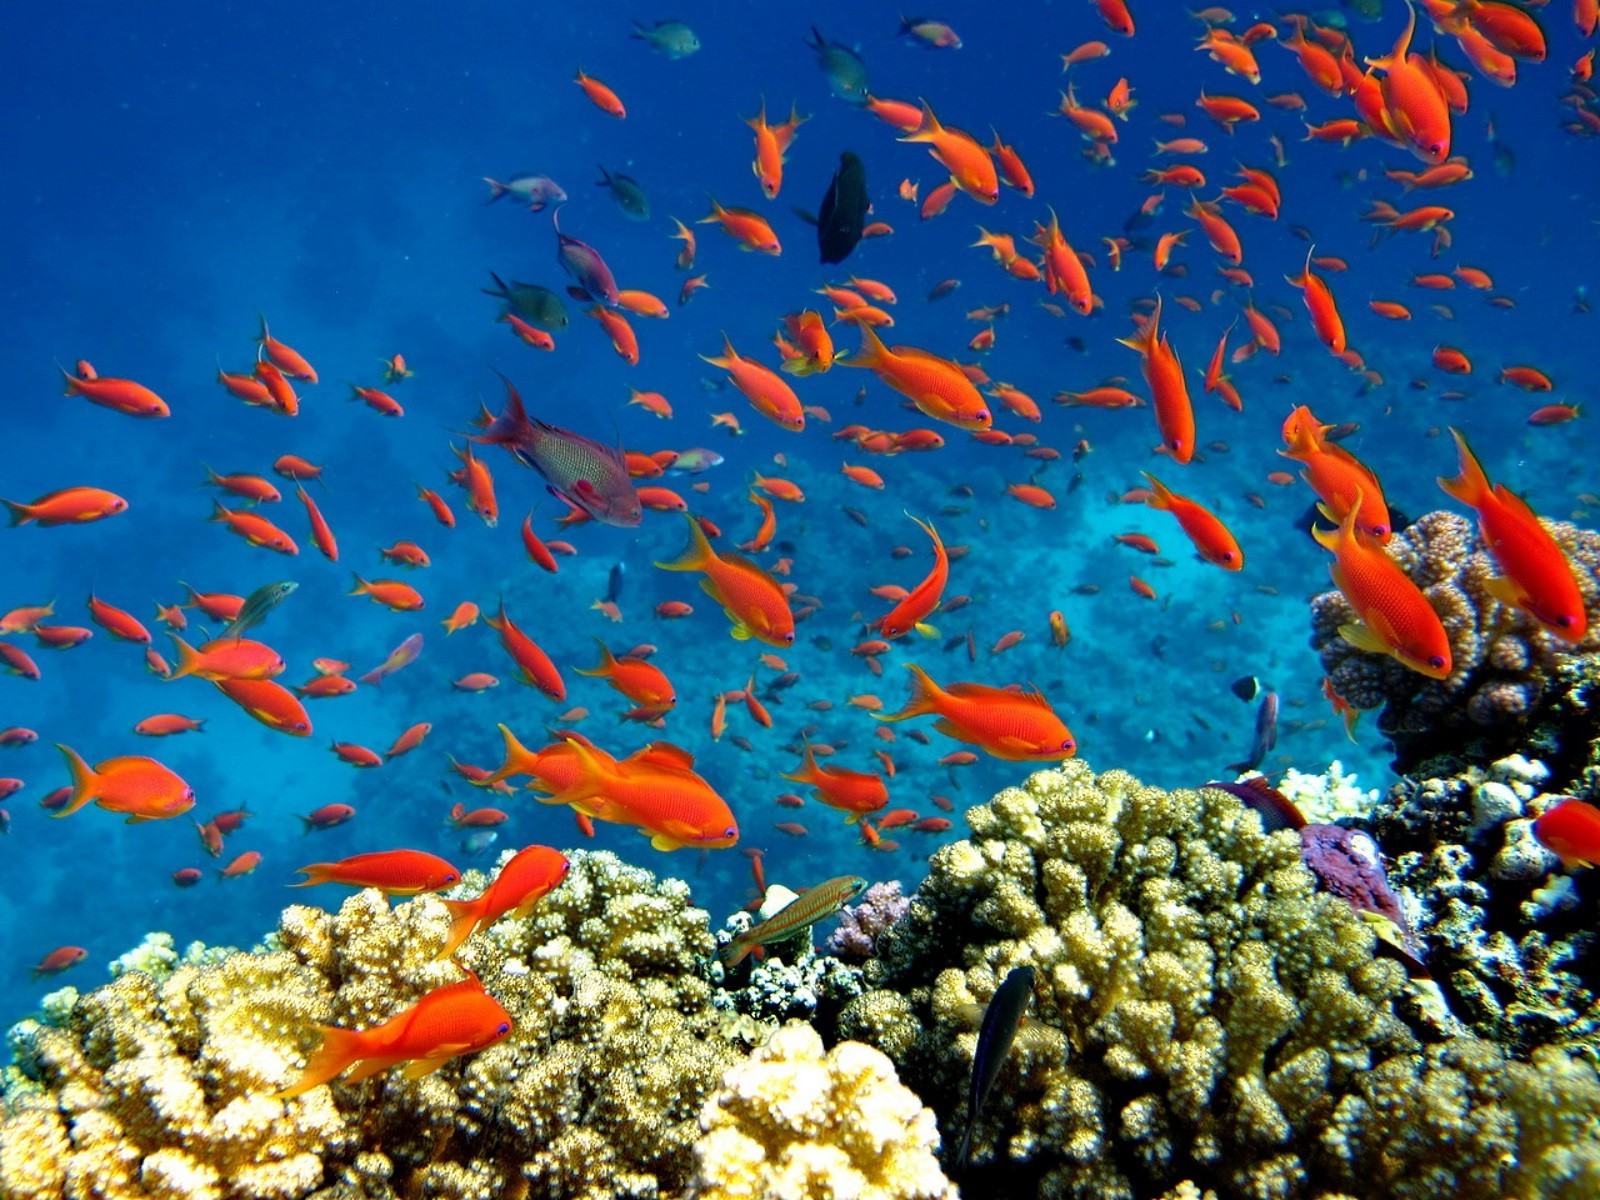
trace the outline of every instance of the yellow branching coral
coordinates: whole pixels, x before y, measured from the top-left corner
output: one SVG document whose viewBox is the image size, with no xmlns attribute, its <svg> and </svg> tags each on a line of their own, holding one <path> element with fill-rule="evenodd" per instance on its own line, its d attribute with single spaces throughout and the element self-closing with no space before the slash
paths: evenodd
<svg viewBox="0 0 1600 1200">
<path fill-rule="evenodd" d="M 76 1000 L 60 1025 L 27 1024 L 11 1034 L 19 1065 L 6 1079 L 6 1107 L 0 1129 L 0 1195 L 7 1200 L 288 1200 L 337 1186 L 339 1196 L 604 1200 L 681 1195 L 691 1174 L 700 1109 L 743 1049 L 724 1036 L 706 976 L 713 943 L 705 913 L 688 905 L 688 886 L 624 865 L 614 855 L 576 853 L 568 879 L 526 920 L 505 920 L 457 952 L 516 1020 L 510 1038 L 416 1081 L 391 1071 L 360 1084 L 319 1087 L 284 1103 L 271 1094 L 296 1076 L 315 1041 L 315 1022 L 369 1029 L 461 973 L 454 963 L 433 961 L 451 920 L 441 901 L 428 896 L 392 909 L 376 891 L 351 896 L 335 915 L 302 905 L 285 910 L 272 949 L 179 965 L 161 981 L 138 970 Z"/>
<path fill-rule="evenodd" d="M 963 1131 L 966 1079 L 976 1045 L 974 1014 L 1013 966 L 1032 965 L 1038 976 L 1032 1019 L 1045 1027 L 1014 1050 L 992 1103 L 974 1129 L 972 1188 L 1018 1195 L 1125 1198 L 1151 1196 L 1189 1181 L 1224 1195 L 1283 1198 L 1312 1195 L 1311 1151 L 1340 1094 L 1360 1072 L 1413 1046 L 1388 1003 L 1404 983 L 1397 964 L 1373 957 L 1373 936 L 1343 900 L 1318 893 L 1292 833 L 1263 835 L 1258 818 L 1229 794 L 1213 789 L 1165 793 L 1116 770 L 1098 777 L 1080 760 L 1035 775 L 968 813 L 974 836 L 939 850 L 904 922 L 879 938 L 881 958 L 866 966 L 876 990 L 845 1007 L 839 1034 L 869 1040 L 894 1056 L 904 1078 L 945 1117 L 946 1136 Z M 898 1023 L 890 995 L 911 1001 Z"/>
<path fill-rule="evenodd" d="M 800 1196 L 816 1200 L 954 1200 L 957 1192 L 940 1168 L 936 1154 L 939 1139 L 934 1116 L 911 1091 L 898 1082 L 892 1062 L 882 1053 L 859 1042 L 844 1042 L 825 1054 L 820 1036 L 807 1024 L 791 1024 L 781 1029 L 748 1059 L 729 1071 L 700 1119 L 704 1132 L 695 1149 L 698 1168 L 690 1194 L 700 1200 L 783 1200 Z"/>
</svg>

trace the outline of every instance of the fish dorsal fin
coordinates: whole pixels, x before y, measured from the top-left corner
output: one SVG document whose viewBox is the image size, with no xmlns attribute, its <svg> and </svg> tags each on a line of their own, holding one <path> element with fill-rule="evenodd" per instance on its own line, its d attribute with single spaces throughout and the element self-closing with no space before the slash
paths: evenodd
<svg viewBox="0 0 1600 1200">
<path fill-rule="evenodd" d="M 630 757 L 635 763 L 676 770 L 692 770 L 695 762 L 693 754 L 671 743 L 658 741 L 650 743 Z"/>
</svg>

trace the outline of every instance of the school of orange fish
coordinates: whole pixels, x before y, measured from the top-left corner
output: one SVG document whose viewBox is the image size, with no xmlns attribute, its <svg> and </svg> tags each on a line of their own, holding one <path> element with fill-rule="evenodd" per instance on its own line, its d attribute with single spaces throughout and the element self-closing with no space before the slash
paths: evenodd
<svg viewBox="0 0 1600 1200">
<path fill-rule="evenodd" d="M 1213 60 L 1192 111 L 1160 114 L 1172 131 L 1141 176 L 1153 190 L 1123 234 L 1076 227 L 1069 203 L 1038 200 L 1022 153 L 995 133 L 990 145 L 940 120 L 931 106 L 835 88 L 882 123 L 884 138 L 925 146 L 944 178 L 925 194 L 908 178 L 898 192 L 922 221 L 952 221 L 960 203 L 995 206 L 1005 186 L 1037 207 L 1027 236 L 979 227 L 976 242 L 1010 278 L 1039 286 L 1038 306 L 1066 323 L 1097 311 L 1096 276 L 1148 270 L 1152 285 L 1120 343 L 1137 354 L 1145 391 L 1121 379 L 1052 398 L 1060 405 L 1150 410 L 1154 451 L 1168 459 L 1120 498 L 1167 514 L 1204 562 L 1238 573 L 1250 543 L 1178 486 L 1203 460 L 1206 395 L 1241 413 L 1247 401 L 1229 368 L 1280 350 L 1284 311 L 1256 304 L 1245 256 L 1252 222 L 1275 222 L 1294 197 L 1277 176 L 1288 159 L 1279 137 L 1249 138 L 1263 105 L 1298 113 L 1312 88 L 1339 114 L 1305 129 L 1327 152 L 1371 140 L 1402 197 L 1373 203 L 1363 218 L 1386 236 L 1423 235 L 1436 259 L 1453 255 L 1450 207 L 1404 199 L 1416 191 L 1446 197 L 1474 176 L 1451 134 L 1479 87 L 1514 85 L 1521 65 L 1545 61 L 1548 11 L 1494 0 L 1421 0 L 1392 45 L 1356 47 L 1348 33 L 1297 14 L 1243 28 L 1221 7 L 1199 11 L 1199 50 Z M 788 581 L 806 562 L 776 554 L 781 507 L 805 502 L 800 486 L 761 463 L 746 489 L 756 532 L 735 550 L 689 498 L 660 482 L 681 456 L 605 445 L 603 415 L 585 414 L 586 433 L 539 420 L 508 379 L 499 413 L 460 414 L 452 479 L 474 517 L 496 526 L 501 492 L 531 493 L 534 473 L 565 505 L 560 541 L 535 532 L 531 510 L 519 532 L 526 558 L 548 573 L 581 549 L 585 521 L 631 528 L 645 511 L 683 513 L 686 549 L 656 567 L 696 575 L 736 638 L 772 648 L 731 658 L 728 670 L 746 680 L 712 697 L 709 739 L 720 742 L 740 705 L 757 727 L 772 728 L 761 671 L 789 676 L 798 627 L 822 605 Z M 838 367 L 868 372 L 931 425 L 896 431 L 849 423 L 827 434 L 865 459 L 936 451 L 960 431 L 986 444 L 1020 446 L 1034 467 L 1091 452 L 1086 440 L 1062 451 L 1000 422 L 1043 423 L 1041 405 L 1019 388 L 989 379 L 979 357 L 993 349 L 1005 304 L 974 311 L 982 330 L 964 347 L 887 344 L 897 298 L 894 283 L 852 275 L 819 288 L 833 310 L 773 308 L 775 354 L 723 338 L 721 353 L 701 355 L 765 418 L 813 450 L 828 411 L 801 398 L 814 379 Z M 594 666 L 555 662 L 537 640 L 556 613 L 480 609 L 438 587 L 428 599 L 455 605 L 443 623 L 447 636 L 482 621 L 496 633 L 515 680 L 565 704 L 564 669 L 604 679 L 627 703 L 625 718 L 663 732 L 641 749 L 620 754 L 576 729 L 586 710 L 563 711 L 547 744 L 532 749 L 505 723 L 498 767 L 452 762 L 456 772 L 500 798 L 523 794 L 572 809 L 583 829 L 598 821 L 636 827 L 657 850 L 731 848 L 757 812 L 735 810 L 671 738 L 677 691 L 648 643 L 618 653 L 602 642 Z M 963 745 L 940 762 L 1063 760 L 1078 744 L 1048 698 L 1022 680 L 948 681 L 909 661 L 910 697 L 894 712 L 871 692 L 839 699 L 879 722 L 875 765 L 829 763 L 838 747 L 800 738 L 798 766 L 782 775 L 857 826 L 866 845 L 893 851 L 889 830 L 948 831 L 951 819 L 891 805 L 895 771 L 893 724 L 929 715 L 936 732 Z M 405 668 L 422 652 L 423 635 L 412 634 L 376 669 L 353 680 L 348 662 L 319 657 L 301 687 L 277 683 L 289 664 L 267 641 L 246 635 L 294 590 L 287 582 L 268 596 L 197 592 L 156 610 L 170 649 L 134 614 L 101 594 L 88 597 L 88 620 L 111 637 L 143 646 L 148 668 L 180 688 L 208 681 L 250 718 L 293 739 L 312 735 L 308 702 L 337 699 Z M 1384 550 L 1393 533 L 1380 479 L 1341 445 L 1340 415 L 1300 405 L 1281 423 L 1282 455 L 1297 462 L 1328 523 L 1314 533 L 1359 621 L 1340 631 L 1354 645 L 1436 679 L 1452 672 L 1450 645 L 1436 612 Z M 1587 633 L 1583 597 L 1572 567 L 1533 511 L 1485 469 L 1454 429 L 1458 471 L 1441 488 L 1475 513 L 1502 575 L 1493 594 L 1572 644 Z M 1091 0 L 1117 47 L 1092 39 L 1064 54 L 1060 114 L 1081 137 L 1084 157 L 1108 167 L 1138 95 L 1136 21 L 1122 0 Z M 137 822 L 182 817 L 196 804 L 192 787 L 156 757 L 60 745 L 71 780 L 43 801 L 60 818 L 93 804 Z M 319 553 L 338 562 L 339 540 L 306 487 L 325 467 L 285 453 L 272 464 L 304 509 L 294 521 L 269 515 L 284 498 L 267 474 L 205 472 L 218 494 L 211 520 L 263 551 L 294 558 L 302 527 Z M 861 641 L 850 650 L 875 675 L 897 640 L 939 636 L 931 621 L 969 600 L 946 590 L 965 547 L 946 546 L 931 517 L 906 511 L 933 553 L 926 576 L 870 588 L 888 611 L 860 617 Z M 645 352 L 632 320 L 670 316 L 657 296 L 621 287 L 599 251 L 559 229 L 558 258 L 612 349 L 631 365 Z M 523 913 L 563 878 L 566 858 L 537 845 L 523 850 L 479 898 L 450 902 L 455 921 L 441 957 L 505 914 Z M 316 368 L 262 321 L 253 367 L 216 381 L 243 404 L 289 419 L 315 400 Z M 410 896 L 454 887 L 461 872 L 435 854 L 396 848 L 303 867 L 304 886 L 332 882 Z M 1337 277 L 1346 264 L 1310 245 L 1293 285 L 1319 341 L 1370 389 L 1385 383 L 1346 339 Z M 437 1046 L 403 1046 L 381 1028 L 359 1038 L 330 1035 L 291 1096 L 366 1058 L 355 1079 L 402 1059 L 431 1071 Z M 14 526 L 50 527 L 121 518 L 139 502 L 66 479 L 59 489 L 30 501 L 6 500 Z M 52 604 L 29 604 L 0 616 L 0 663 L 14 678 L 40 678 L 22 637 L 56 651 L 83 645 L 93 629 L 58 623 Z M 509 1019 L 473 978 L 423 998 L 447 1014 L 454 1044 L 479 1048 L 510 1030 Z M 86 359 L 64 373 L 66 394 L 138 419 L 162 419 L 170 406 L 146 384 L 102 374 Z M 777 125 L 755 115 L 753 172 L 769 205 L 783 193 L 785 156 L 807 120 L 795 108 Z M 792 253 L 761 211 L 712 202 L 704 219 L 752 253 Z M 1564 123 L 1580 138 L 1600 134 L 1592 48 L 1567 68 Z M 1566 806 L 1544 828 L 1569 864 L 1592 861 L 1600 844 L 1600 813 Z M 1198 373 L 1179 361 L 1168 305 L 1211 317 L 1215 348 Z M 527 346 L 556 353 L 586 334 L 543 328 L 501 283 L 502 318 Z M 408 363 L 395 353 L 377 383 L 350 386 L 380 416 L 400 420 Z M 352 767 L 376 769 L 420 747 L 432 726 L 417 722 L 384 752 L 335 739 L 331 749 Z M 402 579 L 356 577 L 351 593 L 403 614 L 424 608 L 424 591 Z M 1484 270 L 1458 264 L 1395 282 L 1426 290 L 1477 289 L 1509 307 Z M 676 304 L 682 320 L 698 288 L 696 226 L 674 219 L 675 265 L 687 277 Z M 1259 161 L 1219 188 L 1201 165 L 1218 134 Z M 579 71 L 575 81 L 602 115 L 626 121 L 625 90 Z M 248 816 L 240 807 L 196 824 L 214 856 Z M 150 715 L 133 732 L 156 739 L 195 731 L 200 723 L 175 711 Z M 435 576 L 429 551 L 399 539 L 380 551 L 390 565 Z M 1500 381 L 1529 393 L 1551 393 L 1552 379 L 1534 364 L 1505 364 Z M 1018 503 L 1053 510 L 1059 497 L 1036 476 L 1005 488 Z M 1087 99 L 1091 63 L 1130 62 L 1101 103 Z M 917 19 L 905 31 L 935 50 L 961 47 L 948 25 Z M 455 526 L 454 498 L 418 484 L 418 498 L 443 530 Z M 507 819 L 501 808 L 454 806 L 457 828 L 491 828 Z M 332 803 L 302 816 L 308 830 L 347 823 L 354 807 Z M 1222 284 L 1200 298 L 1182 290 L 1203 267 L 1206 242 Z M 1475 369 L 1462 349 L 1439 345 L 1431 361 L 1445 375 Z M 1578 407 L 1551 401 L 1527 415 L 1535 427 L 1572 421 Z M 664 420 L 677 419 L 664 394 L 635 390 L 628 402 Z M 81 947 L 61 946 L 34 969 L 48 975 L 83 961 Z M 856 460 L 842 474 L 868 491 L 886 486 L 880 470 Z M 1572 17 L 1584 38 L 1595 33 L 1597 0 L 1573 0 Z M 553 198 L 523 182 L 491 185 L 542 210 Z M 190 639 L 186 610 L 227 627 L 216 637 Z M 1412 317 L 1404 302 L 1372 298 L 1370 312 L 1400 323 Z M 1038 615 L 1058 647 L 1072 636 L 1059 611 Z M 498 685 L 494 674 L 473 671 L 452 685 L 475 693 Z M 655 606 L 657 619 L 689 618 L 694 604 L 679 598 Z M 255 871 L 259 853 L 230 856 L 223 877 Z M 0 747 L 28 744 L 38 734 L 21 726 L 0 730 Z M 1000 637 L 987 661 L 996 671 L 1023 631 Z M 1138 552 L 1159 553 L 1151 537 L 1131 532 L 1116 539 Z M 893 235 L 880 210 L 860 236 Z M 837 350 L 834 334 L 853 324 L 859 345 Z M 743 415 L 727 411 L 711 421 L 737 433 Z M 1129 576 L 1133 593 L 1154 600 L 1149 582 Z M 1329 701 L 1350 722 L 1356 714 L 1330 688 Z M 202 874 L 186 867 L 172 881 L 192 887 Z M 957 289 L 953 278 L 932 289 L 930 303 Z M 25 786 L 0 778 L 0 801 Z M 1152 240 L 1136 230 L 1174 224 Z"/>
</svg>

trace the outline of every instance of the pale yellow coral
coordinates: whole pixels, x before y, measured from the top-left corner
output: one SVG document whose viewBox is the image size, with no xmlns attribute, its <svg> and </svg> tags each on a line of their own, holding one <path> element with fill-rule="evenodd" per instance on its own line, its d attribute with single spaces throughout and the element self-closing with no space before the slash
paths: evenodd
<svg viewBox="0 0 1600 1200">
<path fill-rule="evenodd" d="M 690 1194 L 702 1200 L 775 1200 L 804 1196 L 816 1200 L 954 1200 L 957 1191 L 941 1171 L 936 1154 L 939 1139 L 934 1116 L 911 1091 L 899 1083 L 888 1057 L 859 1042 L 843 1042 L 825 1054 L 821 1038 L 809 1025 L 792 1024 L 777 1031 L 766 1044 L 728 1072 L 700 1118 L 704 1134 L 695 1147 L 697 1170 Z"/>
</svg>

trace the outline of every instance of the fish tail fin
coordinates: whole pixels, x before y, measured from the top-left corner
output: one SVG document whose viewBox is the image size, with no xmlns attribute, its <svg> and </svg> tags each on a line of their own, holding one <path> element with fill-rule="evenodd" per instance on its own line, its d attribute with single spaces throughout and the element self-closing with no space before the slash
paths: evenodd
<svg viewBox="0 0 1600 1200">
<path fill-rule="evenodd" d="M 899 710 L 891 714 L 873 713 L 874 718 L 885 721 L 897 721 L 937 712 L 937 702 L 944 694 L 937 683 L 920 667 L 912 662 L 905 665 L 912 674 L 913 679 L 912 692 L 906 704 Z"/>
<path fill-rule="evenodd" d="M 1163 511 L 1169 511 L 1172 506 L 1171 502 L 1174 495 L 1168 488 L 1152 475 L 1147 472 L 1141 472 L 1149 485 L 1151 493 L 1145 501 L 1150 507 Z"/>
<path fill-rule="evenodd" d="M 1440 477 L 1437 482 L 1445 492 L 1462 503 L 1475 508 L 1480 506 L 1493 492 L 1486 474 L 1459 431 L 1451 427 L 1450 432 L 1455 441 L 1460 460 L 1460 473 L 1453 478 Z"/>
<path fill-rule="evenodd" d="M 479 433 L 466 435 L 469 441 L 484 444 L 510 447 L 525 443 L 537 432 L 529 419 L 519 393 L 509 379 L 502 374 L 501 378 L 506 388 L 506 400 L 501 412 L 486 424 Z"/>
<path fill-rule="evenodd" d="M 83 393 L 80 379 L 57 363 L 58 369 L 62 374 L 65 385 L 63 396 L 75 396 Z"/>
<path fill-rule="evenodd" d="M 167 677 L 168 681 L 194 674 L 200 665 L 200 656 L 198 651 L 187 643 L 175 632 L 168 632 L 174 643 L 177 654 L 177 662 L 172 671 Z"/>
<path fill-rule="evenodd" d="M 873 369 L 881 366 L 888 361 L 889 355 L 887 348 L 870 324 L 861 321 L 858 326 L 861 337 L 861 346 L 843 365 Z"/>
<path fill-rule="evenodd" d="M 309 887 L 332 881 L 337 871 L 338 863 L 312 863 L 297 870 L 307 877 L 303 880 L 286 886 L 292 887 Z"/>
<path fill-rule="evenodd" d="M 655 562 L 654 566 L 671 571 L 700 571 L 717 561 L 717 554 L 711 546 L 699 521 L 693 514 L 686 514 L 689 526 L 690 544 L 678 558 L 668 562 Z"/>
<path fill-rule="evenodd" d="M 96 798 L 98 777 L 83 757 L 65 745 L 57 743 L 57 747 L 66 759 L 71 773 L 72 791 L 67 802 L 52 815 L 57 818 L 64 817 L 78 810 Z"/>
<path fill-rule="evenodd" d="M 900 141 L 929 141 L 938 135 L 943 133 L 944 129 L 926 99 L 919 99 L 922 113 L 921 122 L 916 130 L 908 132 Z"/>
<path fill-rule="evenodd" d="M 293 1084 L 273 1094 L 273 1099 L 286 1100 L 302 1094 L 334 1078 L 363 1056 L 366 1047 L 361 1032 L 333 1026 L 320 1026 L 323 1037 L 321 1045 L 310 1057 L 302 1074 Z"/>
<path fill-rule="evenodd" d="M 444 943 L 434 957 L 434 962 L 449 958 L 477 929 L 486 911 L 486 906 L 482 903 L 488 892 L 476 898 L 462 901 L 444 900 L 444 904 L 451 914 L 452 922 Z"/>
<path fill-rule="evenodd" d="M 477 781 L 477 785 L 486 787 L 506 779 L 515 774 L 531 773 L 530 767 L 537 759 L 535 752 L 528 750 L 504 723 L 498 726 L 504 741 L 504 756 L 501 766 L 482 779 Z"/>
<path fill-rule="evenodd" d="M 577 806 L 596 795 L 597 788 L 604 785 L 606 767 L 587 742 L 575 737 L 570 737 L 565 740 L 571 749 L 577 764 L 578 772 L 568 786 L 547 796 L 538 797 L 540 802 L 553 805 L 571 805 L 584 815 L 594 815 Z"/>
<path fill-rule="evenodd" d="M 511 189 L 503 183 L 492 178 L 484 177 L 483 181 L 490 186 L 491 192 L 487 203 L 493 203 L 509 193 Z"/>
<path fill-rule="evenodd" d="M 608 677 L 613 671 L 617 664 L 617 659 L 603 640 L 597 637 L 594 639 L 599 648 L 601 657 L 599 664 L 593 668 L 573 668 L 579 674 L 592 677 Z"/>
<path fill-rule="evenodd" d="M 808 739 L 804 743 L 804 761 L 801 767 L 794 772 L 780 773 L 781 778 L 791 781 L 804 784 L 814 784 L 817 777 L 817 763 Z"/>
<path fill-rule="evenodd" d="M 370 585 L 357 573 L 352 573 L 353 577 L 354 585 L 351 590 L 347 595 L 364 595 L 369 593 L 370 589 Z"/>
<path fill-rule="evenodd" d="M 9 523 L 11 527 L 15 527 L 26 524 L 34 519 L 33 511 L 28 504 L 6 500 L 0 500 L 6 506 L 9 516 Z"/>
</svg>

